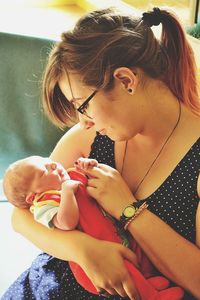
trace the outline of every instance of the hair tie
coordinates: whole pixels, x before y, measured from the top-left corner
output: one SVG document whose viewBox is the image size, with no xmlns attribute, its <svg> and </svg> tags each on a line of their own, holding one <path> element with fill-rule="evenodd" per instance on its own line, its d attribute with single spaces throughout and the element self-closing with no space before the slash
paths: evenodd
<svg viewBox="0 0 200 300">
<path fill-rule="evenodd" d="M 149 27 L 153 26 L 157 26 L 161 23 L 162 19 L 162 15 L 160 9 L 157 7 L 156 7 L 152 9 L 154 10 L 152 11 L 151 11 L 143 13 L 143 15 L 142 19 Z"/>
</svg>

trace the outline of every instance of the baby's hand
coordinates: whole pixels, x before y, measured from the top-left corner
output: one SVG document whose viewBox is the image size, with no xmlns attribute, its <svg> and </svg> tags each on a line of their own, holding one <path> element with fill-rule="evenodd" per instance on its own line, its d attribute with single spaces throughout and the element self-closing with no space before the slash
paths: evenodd
<svg viewBox="0 0 200 300">
<path fill-rule="evenodd" d="M 73 180 L 69 179 L 71 180 L 67 180 L 62 183 L 62 190 L 66 191 L 70 191 L 70 190 L 74 192 L 74 193 L 77 192 L 79 185 L 83 184 L 79 181 Z"/>
<path fill-rule="evenodd" d="M 94 159 L 86 158 L 85 158 L 82 157 L 78 159 L 75 163 L 75 165 L 77 169 L 88 170 L 89 168 L 98 167 L 98 161 Z"/>
</svg>

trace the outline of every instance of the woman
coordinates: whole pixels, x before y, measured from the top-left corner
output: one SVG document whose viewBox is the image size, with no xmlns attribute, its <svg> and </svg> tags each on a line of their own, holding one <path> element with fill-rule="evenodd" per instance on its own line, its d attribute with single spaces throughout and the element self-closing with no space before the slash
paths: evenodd
<svg viewBox="0 0 200 300">
<path fill-rule="evenodd" d="M 57 44 L 51 53 L 44 77 L 43 94 L 44 106 L 52 121 L 61 126 L 68 125 L 76 116 L 77 109 L 80 123 L 65 134 L 54 149 L 51 158 L 61 163 L 68 169 L 79 156 L 95 158 L 102 163 L 99 169 L 88 170 L 88 174 L 94 177 L 88 181 L 88 193 L 93 197 L 130 232 L 158 270 L 174 282 L 185 289 L 185 299 L 200 299 L 200 209 L 199 205 L 200 183 L 199 179 L 200 161 L 200 105 L 195 74 L 195 65 L 192 51 L 186 40 L 183 30 L 175 17 L 166 11 L 155 8 L 152 12 L 144 13 L 142 18 L 135 18 L 118 13 L 111 9 L 96 11 L 85 16 L 77 23 L 73 31 L 63 33 L 61 42 Z M 121 245 L 94 239 L 79 231 L 64 232 L 57 230 L 51 231 L 35 223 L 27 210 L 15 209 L 13 216 L 14 228 L 47 253 L 39 256 L 32 265 L 11 287 L 2 299 L 11 299 L 14 292 L 17 299 L 104 299 L 108 295 L 112 300 L 127 296 L 131 299 L 140 299 L 137 290 L 133 285 L 123 263 L 124 257 L 136 264 L 135 254 Z M 79 264 L 100 292 L 100 296 L 95 296 L 86 292 L 75 282 L 66 262 L 71 260 Z M 162 36 L 159 42 L 152 33 L 151 26 L 162 24 Z M 134 215 L 135 202 L 140 207 L 139 200 L 146 200 L 146 207 Z M 126 207 L 131 205 L 132 213 L 127 217 L 125 213 Z"/>
</svg>

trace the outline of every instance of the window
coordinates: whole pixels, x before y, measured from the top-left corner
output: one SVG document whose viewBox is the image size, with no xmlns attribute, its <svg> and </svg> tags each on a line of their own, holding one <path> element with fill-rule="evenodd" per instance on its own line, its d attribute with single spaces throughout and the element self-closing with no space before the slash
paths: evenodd
<svg viewBox="0 0 200 300">
<path fill-rule="evenodd" d="M 191 19 L 193 16 L 191 15 L 194 4 L 195 1 L 196 3 L 196 0 L 184 0 L 180 1 L 174 0 L 169 0 L 165 1 L 159 0 L 126 0 L 122 1 L 130 5 L 139 10 L 144 11 L 150 10 L 154 7 L 165 8 L 175 13 L 184 25 L 184 26 L 191 25 L 192 23 Z"/>
</svg>

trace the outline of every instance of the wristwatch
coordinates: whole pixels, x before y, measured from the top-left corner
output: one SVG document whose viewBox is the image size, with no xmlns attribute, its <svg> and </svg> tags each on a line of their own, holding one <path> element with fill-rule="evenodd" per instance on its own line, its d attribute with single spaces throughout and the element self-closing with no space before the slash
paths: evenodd
<svg viewBox="0 0 200 300">
<path fill-rule="evenodd" d="M 124 228 L 125 224 L 131 219 L 134 218 L 135 215 L 138 210 L 146 201 L 144 200 L 140 201 L 138 201 L 131 204 L 124 208 L 124 209 L 120 217 L 120 220 L 119 221 L 121 226 Z"/>
</svg>

